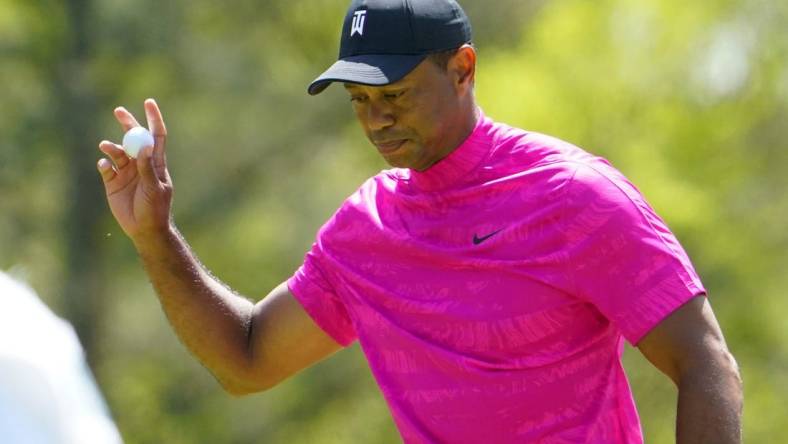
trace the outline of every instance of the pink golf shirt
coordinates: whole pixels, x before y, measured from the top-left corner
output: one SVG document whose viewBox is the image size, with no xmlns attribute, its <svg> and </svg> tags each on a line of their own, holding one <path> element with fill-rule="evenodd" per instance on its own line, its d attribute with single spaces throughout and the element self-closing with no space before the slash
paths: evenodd
<svg viewBox="0 0 788 444">
<path fill-rule="evenodd" d="M 318 326 L 344 347 L 358 340 L 406 443 L 642 443 L 641 427 L 621 361 L 624 338 L 633 345 L 670 313 L 705 290 L 682 247 L 634 186 L 605 160 L 555 138 L 506 126 L 482 116 L 473 132 L 454 152 L 424 172 L 402 169 L 385 170 L 364 183 L 322 227 L 302 266 L 288 281 L 289 288 Z"/>
</svg>

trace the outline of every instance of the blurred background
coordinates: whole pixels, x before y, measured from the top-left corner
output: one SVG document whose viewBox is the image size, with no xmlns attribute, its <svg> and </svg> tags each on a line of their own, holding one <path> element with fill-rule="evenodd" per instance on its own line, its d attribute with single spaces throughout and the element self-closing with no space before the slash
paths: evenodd
<svg viewBox="0 0 788 444">
<path fill-rule="evenodd" d="M 127 443 L 394 443 L 400 440 L 357 344 L 263 394 L 234 400 L 183 348 L 168 325 L 132 247 L 109 214 L 96 166 L 100 139 L 121 140 L 122 134 L 111 113 L 120 104 L 142 118 L 142 100 L 156 97 L 169 129 L 169 165 L 175 184 L 175 221 L 205 265 L 236 291 L 257 301 L 297 268 L 323 222 L 364 179 L 386 167 L 356 125 L 345 92 L 335 86 L 316 99 L 305 94 L 307 84 L 335 59 L 346 0 L 170 0 L 0 0 L 0 268 L 28 281 L 57 313 L 73 323 L 118 426 Z M 788 3 L 783 1 L 573 0 L 460 0 L 473 22 L 479 55 L 477 98 L 487 114 L 500 121 L 557 136 L 610 160 L 638 186 L 686 248 L 707 288 L 730 347 L 740 363 L 745 384 L 745 442 L 770 443 L 784 434 L 788 392 L 788 266 Z M 648 443 L 673 443 L 676 389 L 630 347 L 625 360 Z"/>
</svg>

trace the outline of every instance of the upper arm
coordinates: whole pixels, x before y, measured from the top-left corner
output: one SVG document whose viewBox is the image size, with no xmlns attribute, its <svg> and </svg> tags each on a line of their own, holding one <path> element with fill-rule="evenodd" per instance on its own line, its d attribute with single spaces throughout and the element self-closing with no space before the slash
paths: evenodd
<svg viewBox="0 0 788 444">
<path fill-rule="evenodd" d="M 254 386 L 251 391 L 263 390 L 273 386 L 290 376 L 340 350 L 342 346 L 335 341 L 316 324 L 289 290 L 286 284 L 282 283 L 267 296 L 255 305 L 252 314 L 248 340 L 251 371 Z"/>
<path fill-rule="evenodd" d="M 662 321 L 637 343 L 637 347 L 649 361 L 678 384 L 682 375 L 709 365 L 736 366 L 727 348 L 723 335 L 707 298 L 703 296 L 697 296 L 679 308 Z"/>
</svg>

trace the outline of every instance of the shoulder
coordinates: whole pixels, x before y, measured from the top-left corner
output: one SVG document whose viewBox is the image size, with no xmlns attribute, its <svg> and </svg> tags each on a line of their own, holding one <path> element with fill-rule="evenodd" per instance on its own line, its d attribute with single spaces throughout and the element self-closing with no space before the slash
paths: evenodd
<svg viewBox="0 0 788 444">
<path fill-rule="evenodd" d="M 364 182 L 342 202 L 336 211 L 324 225 L 319 232 L 319 237 L 332 236 L 353 235 L 364 229 L 368 224 L 380 219 L 380 208 L 388 202 L 395 191 L 398 184 L 397 179 L 398 170 L 384 170 L 368 179 Z"/>
<path fill-rule="evenodd" d="M 491 129 L 493 144 L 488 162 L 497 166 L 510 166 L 506 169 L 527 169 L 550 164 L 558 168 L 572 168 L 571 163 L 588 163 L 593 162 L 598 158 L 577 145 L 557 137 L 538 132 L 511 126 L 504 123 L 494 122 Z"/>
<path fill-rule="evenodd" d="M 527 184 L 528 192 L 546 196 L 544 190 L 557 190 L 550 197 L 562 206 L 562 220 L 571 225 L 582 225 L 592 219 L 598 224 L 604 220 L 617 221 L 624 224 L 642 221 L 653 213 L 638 189 L 617 169 L 606 159 L 591 153 L 572 143 L 550 135 L 495 122 L 491 127 L 494 143 L 489 158 L 479 172 L 481 181 L 517 179 L 519 183 Z"/>
<path fill-rule="evenodd" d="M 602 157 L 588 160 L 580 161 L 575 160 L 568 162 L 572 169 L 572 174 L 568 188 L 570 203 L 576 206 L 586 206 L 590 204 L 602 206 L 609 205 L 639 209 L 647 205 L 641 192 L 627 177 Z"/>
<path fill-rule="evenodd" d="M 664 220 L 657 214 L 637 187 L 620 172 L 606 161 L 600 160 L 593 163 L 574 163 L 574 170 L 567 186 L 564 207 L 565 234 L 570 241 L 584 239 L 590 234 L 600 235 L 611 242 L 624 242 L 624 239 L 637 239 L 641 242 L 654 242 L 658 244 L 666 243 L 673 244 L 672 235 Z"/>
<path fill-rule="evenodd" d="M 346 214 L 350 215 L 362 213 L 367 213 L 376 208 L 378 200 L 385 199 L 395 192 L 398 184 L 398 179 L 400 172 L 398 169 L 384 170 L 366 180 L 350 195 L 345 199 L 338 209 L 337 214 Z"/>
<path fill-rule="evenodd" d="M 484 182 L 503 178 L 514 179 L 531 177 L 535 179 L 527 181 L 529 188 L 536 184 L 563 189 L 572 184 L 571 191 L 580 196 L 593 194 L 616 182 L 625 181 L 624 177 L 605 159 L 595 155 L 572 143 L 553 136 L 533 131 L 512 127 L 502 123 L 495 123 L 493 142 L 490 155 L 479 170 L 480 180 Z"/>
</svg>

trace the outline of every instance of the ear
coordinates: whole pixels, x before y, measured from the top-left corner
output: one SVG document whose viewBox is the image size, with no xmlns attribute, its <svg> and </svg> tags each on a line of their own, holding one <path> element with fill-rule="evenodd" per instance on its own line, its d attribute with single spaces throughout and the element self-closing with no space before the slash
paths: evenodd
<svg viewBox="0 0 788 444">
<path fill-rule="evenodd" d="M 464 93 L 472 90 L 475 80 L 476 52 L 472 45 L 466 44 L 459 48 L 457 52 L 449 62 L 448 70 L 453 74 L 453 79 L 457 90 Z"/>
</svg>

